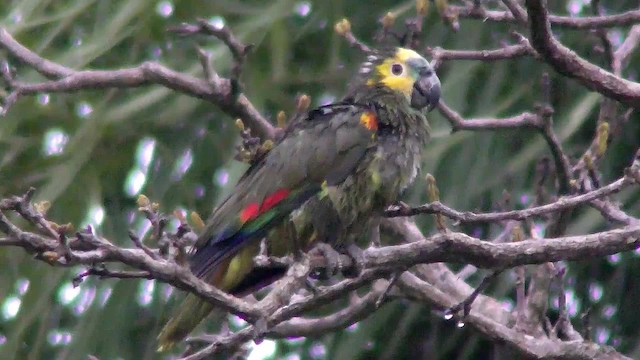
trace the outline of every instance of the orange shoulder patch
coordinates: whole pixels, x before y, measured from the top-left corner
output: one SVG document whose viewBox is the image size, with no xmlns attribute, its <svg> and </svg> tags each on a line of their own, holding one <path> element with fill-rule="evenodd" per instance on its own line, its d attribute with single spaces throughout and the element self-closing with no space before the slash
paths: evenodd
<svg viewBox="0 0 640 360">
<path fill-rule="evenodd" d="M 378 122 L 375 113 L 371 112 L 372 111 L 367 111 L 362 114 L 360 118 L 360 123 L 369 130 L 374 131 L 378 130 Z"/>
</svg>

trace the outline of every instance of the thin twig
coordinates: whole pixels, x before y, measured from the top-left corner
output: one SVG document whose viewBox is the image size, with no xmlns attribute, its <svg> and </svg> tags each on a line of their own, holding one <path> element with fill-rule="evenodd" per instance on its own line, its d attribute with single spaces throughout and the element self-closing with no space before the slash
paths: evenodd
<svg viewBox="0 0 640 360">
<path fill-rule="evenodd" d="M 368 54 L 372 52 L 371 48 L 370 48 L 361 41 L 355 37 L 351 29 L 351 24 L 349 20 L 345 18 L 335 24 L 334 29 L 336 33 L 344 38 L 350 46 L 355 48 L 366 54 Z"/>
<path fill-rule="evenodd" d="M 442 115 L 452 124 L 453 131 L 464 130 L 491 130 L 502 129 L 525 128 L 540 128 L 542 125 L 540 118 L 537 114 L 526 112 L 516 116 L 508 118 L 483 118 L 465 119 L 452 109 L 447 106 L 444 101 L 441 100 L 437 106 L 437 108 Z"/>
<path fill-rule="evenodd" d="M 82 272 L 75 276 L 72 280 L 74 287 L 78 286 L 86 277 L 93 276 L 97 276 L 101 279 L 106 278 L 133 279 L 154 279 L 152 275 L 147 271 L 113 271 L 109 270 L 105 267 L 91 267 L 86 270 Z"/>
<path fill-rule="evenodd" d="M 17 42 L 4 28 L 0 27 L 0 48 L 6 49 L 11 56 L 28 65 L 40 73 L 53 80 L 37 83 L 15 82 L 9 97 L 15 97 L 15 101 L 23 96 L 47 92 L 73 92 L 88 89 L 115 88 L 127 88 L 138 87 L 153 84 L 158 84 L 185 94 L 208 101 L 218 106 L 225 112 L 235 118 L 242 118 L 253 129 L 255 134 L 264 139 L 273 138 L 275 133 L 272 125 L 258 112 L 244 95 L 233 96 L 231 80 L 222 78 L 214 83 L 185 74 L 174 71 L 160 64 L 153 62 L 147 62 L 132 68 L 107 71 L 93 70 L 77 71 L 55 63 L 41 57 Z M 4 111 L 9 111 L 5 102 Z"/>
<path fill-rule="evenodd" d="M 240 94 L 241 90 L 240 78 L 243 65 L 249 52 L 253 46 L 243 44 L 233 33 L 228 27 L 224 25 L 220 27 L 216 26 L 205 19 L 198 19 L 196 24 L 191 24 L 185 23 L 179 26 L 169 28 L 170 31 L 183 35 L 201 34 L 214 36 L 223 42 L 230 50 L 234 59 L 234 64 L 231 79 L 231 95 L 235 98 Z"/>
<path fill-rule="evenodd" d="M 443 61 L 452 60 L 468 60 L 491 61 L 495 61 L 511 59 L 527 56 L 534 56 L 538 55 L 525 38 L 525 41 L 515 45 L 509 45 L 499 49 L 481 50 L 453 50 L 443 49 L 439 47 L 432 48 L 428 46 L 424 52 L 432 58 L 432 66 L 437 70 Z"/>
<path fill-rule="evenodd" d="M 616 50 L 613 55 L 612 68 L 614 75 L 621 76 L 624 65 L 630 56 L 634 51 L 640 42 L 640 25 L 634 25 L 630 30 L 627 37 L 621 45 Z"/>
<path fill-rule="evenodd" d="M 562 16 L 550 15 L 549 20 L 552 25 L 560 27 L 578 30 L 615 27 L 633 25 L 640 22 L 640 10 L 632 10 L 622 13 L 613 15 L 584 17 Z M 475 6 L 475 2 L 470 2 L 466 5 L 462 6 L 449 5 L 448 10 L 461 18 L 470 18 L 484 21 L 501 22 L 515 22 L 517 21 L 511 11 L 488 10 L 483 7 Z"/>
<path fill-rule="evenodd" d="M 413 216 L 419 214 L 425 214 L 440 213 L 452 219 L 465 223 L 494 222 L 508 220 L 524 220 L 531 217 L 538 216 L 555 212 L 585 204 L 592 200 L 601 198 L 617 192 L 634 183 L 634 180 L 630 176 L 626 176 L 608 185 L 580 195 L 562 197 L 552 203 L 526 209 L 501 212 L 484 213 L 462 212 L 446 206 L 439 202 L 434 202 L 411 208 L 391 208 L 385 212 L 385 217 Z"/>
<path fill-rule="evenodd" d="M 484 277 L 478 286 L 466 299 L 456 305 L 451 307 L 445 311 L 445 316 L 449 315 L 454 315 L 461 311 L 463 312 L 462 319 L 466 318 L 469 314 L 471 310 L 471 306 L 476 299 L 489 285 L 503 270 L 496 270 L 489 275 Z"/>
<path fill-rule="evenodd" d="M 571 174 L 571 166 L 559 140 L 553 129 L 553 108 L 551 107 L 550 80 L 548 74 L 544 73 L 542 77 L 541 84 L 543 102 L 539 110 L 539 114 L 542 121 L 542 126 L 540 130 L 548 146 L 554 160 L 557 177 L 559 184 L 559 195 L 565 195 L 570 192 Z"/>
<path fill-rule="evenodd" d="M 558 306 L 559 313 L 557 321 L 551 330 L 553 336 L 559 337 L 560 334 L 568 340 L 579 341 L 583 340 L 582 336 L 576 331 L 570 321 L 566 301 L 566 293 L 564 283 L 564 276 L 566 272 L 566 268 L 562 267 L 556 267 L 556 272 L 554 275 L 554 279 L 559 283 Z"/>
<path fill-rule="evenodd" d="M 526 11 L 524 10 L 516 0 L 502 0 L 502 1 L 512 14 L 517 21 L 521 24 L 526 25 L 528 20 Z"/>
</svg>

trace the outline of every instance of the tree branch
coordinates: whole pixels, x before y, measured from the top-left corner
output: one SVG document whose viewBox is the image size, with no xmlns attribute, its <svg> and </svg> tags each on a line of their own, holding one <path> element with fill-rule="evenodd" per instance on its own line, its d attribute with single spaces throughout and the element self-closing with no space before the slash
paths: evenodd
<svg viewBox="0 0 640 360">
<path fill-rule="evenodd" d="M 537 56 L 537 54 L 526 38 L 522 37 L 521 36 L 519 44 L 506 46 L 498 49 L 484 50 L 448 50 L 438 47 L 432 48 L 428 46 L 424 52 L 432 58 L 432 66 L 437 70 L 442 62 L 448 60 L 467 60 L 492 61 L 496 61 L 510 59 L 527 56 Z"/>
<path fill-rule="evenodd" d="M 576 79 L 587 88 L 601 93 L 606 96 L 619 101 L 624 104 L 635 107 L 640 107 L 640 84 L 619 77 L 585 60 L 556 40 L 552 33 L 547 8 L 546 0 L 525 0 L 528 11 L 532 45 L 537 51 L 555 70 L 564 75 Z"/>
<path fill-rule="evenodd" d="M 370 267 L 409 267 L 420 263 L 424 264 L 438 262 L 469 264 L 482 268 L 490 268 L 494 269 L 507 268 L 528 264 L 538 264 L 563 260 L 576 260 L 608 255 L 636 249 L 640 244 L 640 225 L 634 225 L 616 229 L 587 235 L 552 238 L 541 240 L 532 239 L 514 243 L 507 243 L 497 244 L 480 240 L 461 233 L 452 232 L 434 235 L 428 238 L 428 242 L 420 242 L 365 250 L 365 266 Z"/>
<path fill-rule="evenodd" d="M 481 333 L 490 338 L 505 342 L 524 356 L 540 359 L 555 358 L 586 359 L 629 359 L 607 346 L 603 346 L 584 341 L 564 342 L 558 339 L 550 339 L 546 337 L 533 337 L 514 330 L 515 315 L 504 308 L 502 304 L 490 297 L 480 294 L 471 308 L 469 315 L 465 318 L 465 322 Z M 417 266 L 415 273 L 405 272 L 399 279 L 398 286 L 409 299 L 421 302 L 440 309 L 448 309 L 468 298 L 473 290 L 442 263 Z M 383 223 L 385 230 L 410 242 L 421 242 L 426 240 L 414 223 L 404 219 L 394 219 Z"/>
<path fill-rule="evenodd" d="M 580 195 L 562 197 L 552 203 L 535 207 L 519 210 L 485 213 L 462 212 L 451 208 L 439 202 L 434 202 L 411 208 L 391 208 L 385 212 L 385 217 L 413 216 L 419 214 L 429 214 L 440 213 L 450 218 L 464 223 L 495 222 L 507 220 L 524 220 L 536 216 L 552 213 L 586 204 L 593 200 L 601 198 L 620 191 L 626 187 L 635 183 L 635 179 L 625 176 L 608 185 Z"/>
<path fill-rule="evenodd" d="M 302 289 L 310 271 L 326 265 L 326 259 L 310 253 L 295 263 L 292 258 L 276 259 L 264 256 L 256 266 L 289 266 L 288 274 L 276 283 L 270 293 L 257 304 L 228 295 L 197 278 L 164 251 L 150 248 L 135 240 L 136 248 L 122 248 L 89 232 L 79 232 L 73 237 L 67 237 L 63 228 L 54 228 L 30 205 L 30 195 L 0 200 L 0 231 L 8 236 L 0 238 L 0 246 L 17 246 L 36 254 L 38 259 L 60 266 L 89 265 L 90 269 L 78 275 L 77 282 L 89 275 L 124 278 L 154 278 L 196 294 L 215 305 L 249 320 L 251 324 L 238 332 L 217 338 L 204 348 L 184 359 L 204 359 L 212 354 L 235 349 L 248 341 L 266 337 L 311 336 L 345 327 L 370 315 L 379 305 L 396 280 L 407 298 L 447 308 L 474 297 L 473 305 L 464 306 L 469 322 L 486 336 L 504 341 L 525 355 L 534 357 L 625 358 L 612 349 L 580 340 L 565 342 L 540 335 L 533 337 L 510 327 L 513 317 L 492 298 L 480 294 L 481 287 L 472 291 L 464 281 L 456 277 L 442 262 L 462 263 L 486 268 L 497 269 L 562 260 L 581 260 L 636 249 L 640 243 L 640 222 L 605 198 L 640 180 L 638 166 L 631 166 L 622 178 L 606 186 L 579 195 L 563 197 L 549 204 L 522 210 L 480 214 L 458 211 L 436 202 L 417 207 L 386 211 L 387 216 L 407 216 L 425 213 L 441 214 L 462 222 L 497 222 L 505 220 L 524 220 L 536 216 L 565 211 L 581 204 L 591 204 L 607 218 L 623 224 L 622 228 L 581 236 L 556 236 L 550 239 L 532 239 L 510 243 L 489 242 L 447 229 L 426 239 L 409 219 L 384 219 L 383 224 L 402 244 L 363 250 L 364 269 L 356 278 L 343 280 L 334 285 L 315 288 L 312 294 L 293 296 Z M 26 83 L 15 80 L 8 63 L 2 68 L 2 76 L 11 91 L 4 104 L 4 112 L 22 96 L 45 92 L 68 92 L 99 88 L 126 88 L 157 84 L 213 103 L 232 116 L 241 118 L 261 138 L 272 138 L 276 131 L 240 92 L 239 77 L 249 47 L 242 44 L 226 27 L 216 28 L 203 19 L 194 25 L 186 24 L 174 29 L 183 35 L 200 34 L 213 35 L 225 43 L 234 57 L 235 65 L 231 79 L 220 78 L 211 68 L 210 58 L 201 51 L 200 58 L 205 74 L 204 80 L 176 72 L 157 63 L 148 62 L 132 68 L 107 71 L 78 71 L 42 58 L 14 40 L 4 29 L 0 28 L 0 45 L 12 56 L 52 80 L 39 83 Z M 527 0 L 530 19 L 516 1 L 503 0 L 509 11 L 488 11 L 476 2 L 461 7 L 448 6 L 446 10 L 458 16 L 508 22 L 531 23 L 533 46 L 521 35 L 517 44 L 493 50 L 463 51 L 427 49 L 436 65 L 443 60 L 458 59 L 489 61 L 528 56 L 541 57 L 561 72 L 574 77 L 606 95 L 637 106 L 640 90 L 637 84 L 620 78 L 625 61 L 637 46 L 640 33 L 635 25 L 621 47 L 614 53 L 611 74 L 583 60 L 553 38 L 549 24 L 578 29 L 628 25 L 640 21 L 640 10 L 617 15 L 573 18 L 546 15 L 546 1 Z M 451 123 L 454 130 L 491 130 L 509 128 L 533 128 L 542 132 L 556 162 L 565 191 L 570 177 L 570 165 L 551 126 L 550 113 L 544 109 L 537 113 L 526 112 L 510 118 L 464 119 L 442 101 L 438 109 Z M 350 292 L 369 285 L 378 280 L 388 285 L 382 288 L 376 288 L 337 312 L 317 319 L 299 318 L 305 313 L 344 297 Z M 335 28 L 350 44 L 366 53 L 372 50 L 354 36 L 349 22 L 344 19 Z M 44 235 L 24 231 L 11 222 L 3 211 L 12 210 L 44 231 Z M 110 271 L 96 266 L 106 263 L 120 263 L 137 270 Z M 347 256 L 343 267 L 355 266 Z M 550 105 L 549 97 L 546 91 L 544 105 Z M 415 273 L 404 272 L 412 266 Z M 394 281 L 379 280 L 390 276 Z"/>
<path fill-rule="evenodd" d="M 634 25 L 640 22 L 640 10 L 632 10 L 619 14 L 603 16 L 581 17 L 573 17 L 550 15 L 549 20 L 552 25 L 561 27 L 578 30 L 624 26 Z M 476 19 L 484 21 L 501 22 L 516 22 L 517 20 L 510 11 L 488 10 L 481 6 L 477 6 L 475 2 L 468 2 L 468 4 L 463 6 L 449 5 L 446 10 L 459 17 Z"/>
<path fill-rule="evenodd" d="M 464 130 L 493 130 L 502 129 L 525 128 L 541 128 L 542 123 L 537 114 L 526 112 L 516 116 L 508 118 L 477 118 L 465 120 L 465 119 L 452 109 L 447 106 L 444 101 L 441 100 L 437 106 L 437 108 L 442 115 L 452 124 L 453 131 Z"/>
<path fill-rule="evenodd" d="M 585 341 L 574 341 L 568 342 L 541 337 L 535 337 L 527 336 L 497 321 L 486 314 L 494 314 L 481 308 L 472 308 L 465 320 L 482 333 L 494 339 L 498 339 L 505 342 L 522 354 L 535 359 L 582 359 L 586 360 L 597 359 L 631 359 L 619 353 L 610 347 Z M 446 301 L 453 307 L 455 299 L 451 299 L 447 293 L 443 293 L 433 286 L 421 280 L 416 276 L 407 272 L 400 279 L 399 285 L 406 294 L 416 300 L 429 303 Z"/>
<path fill-rule="evenodd" d="M 19 61 L 28 65 L 45 76 L 55 80 L 38 83 L 27 83 L 15 81 L 11 84 L 12 91 L 5 101 L 3 113 L 7 112 L 11 104 L 16 101 L 22 96 L 46 92 L 71 92 L 89 89 L 116 88 L 129 88 L 157 84 L 212 103 L 231 116 L 243 119 L 256 135 L 264 139 L 273 138 L 275 131 L 273 127 L 253 106 L 244 94 L 234 95 L 232 81 L 224 78 L 218 78 L 213 81 L 208 81 L 174 71 L 160 64 L 153 62 L 146 62 L 134 68 L 114 70 L 93 70 L 77 71 L 42 58 L 17 42 L 4 28 L 0 27 L 0 47 L 4 48 L 8 53 Z"/>
</svg>

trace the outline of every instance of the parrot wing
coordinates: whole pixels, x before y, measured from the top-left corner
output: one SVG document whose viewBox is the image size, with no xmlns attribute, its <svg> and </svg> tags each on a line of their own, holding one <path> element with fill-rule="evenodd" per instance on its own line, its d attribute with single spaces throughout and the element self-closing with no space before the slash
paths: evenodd
<svg viewBox="0 0 640 360">
<path fill-rule="evenodd" d="M 306 117 L 292 124 L 285 136 L 268 154 L 250 167 L 237 184 L 233 192 L 213 213 L 197 243 L 190 262 L 193 273 L 199 277 L 205 277 L 222 262 L 250 241 L 264 237 L 267 232 L 310 198 L 320 192 L 324 186 L 332 186 L 341 183 L 354 171 L 369 148 L 373 146 L 378 124 L 375 112 L 363 105 L 345 104 L 333 104 L 310 111 Z"/>
</svg>

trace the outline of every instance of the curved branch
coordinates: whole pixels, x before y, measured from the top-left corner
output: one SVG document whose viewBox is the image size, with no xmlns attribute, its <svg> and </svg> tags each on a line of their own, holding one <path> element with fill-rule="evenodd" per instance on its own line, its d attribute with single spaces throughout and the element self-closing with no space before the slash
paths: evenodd
<svg viewBox="0 0 640 360">
<path fill-rule="evenodd" d="M 552 25 L 577 30 L 603 28 L 622 26 L 628 26 L 640 23 L 640 10 L 632 10 L 619 14 L 602 16 L 582 17 L 577 17 L 557 16 L 553 15 L 549 16 L 549 20 Z M 518 22 L 511 11 L 489 10 L 470 2 L 467 6 L 449 6 L 446 10 L 453 13 L 460 17 L 476 19 L 485 21 L 502 22 Z"/>
<path fill-rule="evenodd" d="M 437 213 L 442 214 L 454 220 L 466 223 L 493 222 L 508 220 L 524 220 L 528 218 L 556 212 L 575 207 L 620 191 L 628 185 L 635 183 L 635 179 L 625 176 L 608 185 L 586 193 L 579 195 L 563 197 L 550 204 L 519 210 L 500 212 L 483 213 L 463 212 L 453 209 L 439 202 L 434 202 L 411 208 L 406 208 L 390 209 L 385 212 L 385 217 L 413 216 L 419 214 L 432 214 Z"/>
<path fill-rule="evenodd" d="M 45 59 L 18 43 L 4 28 L 0 27 L 0 47 L 6 49 L 11 56 L 28 65 L 43 75 L 53 80 L 40 83 L 26 83 L 15 81 L 10 84 L 13 91 L 5 101 L 10 105 L 23 95 L 31 95 L 43 92 L 71 92 L 89 89 L 114 88 L 127 88 L 138 87 L 153 84 L 158 84 L 185 94 L 205 100 L 212 103 L 231 116 L 241 118 L 252 129 L 253 133 L 264 139 L 273 138 L 275 133 L 273 126 L 258 112 L 244 94 L 234 95 L 231 79 L 217 78 L 213 81 L 208 81 L 174 71 L 156 62 L 146 62 L 134 68 L 114 70 L 95 70 L 77 71 Z M 5 111 L 9 107 L 5 103 Z"/>
<path fill-rule="evenodd" d="M 635 107 L 640 107 L 640 84 L 619 77 L 585 60 L 571 50 L 560 43 L 552 34 L 549 19 L 546 0 L 525 0 L 528 11 L 532 45 L 537 51 L 555 70 L 564 75 L 575 79 L 588 88 L 627 105 Z"/>
<path fill-rule="evenodd" d="M 276 326 L 270 334 L 270 337 L 283 338 L 294 336 L 316 336 L 325 333 L 342 329 L 364 319 L 370 315 L 377 309 L 376 302 L 382 294 L 384 290 L 372 290 L 363 297 L 358 299 L 347 307 L 327 316 L 313 319 L 301 318 L 295 318 L 284 322 Z"/>
<path fill-rule="evenodd" d="M 505 309 L 503 305 L 491 297 L 480 294 L 473 304 L 470 314 L 463 321 L 489 338 L 504 341 L 520 353 L 533 358 L 563 358 L 592 359 L 596 358 L 613 359 L 629 359 L 609 347 L 582 341 L 564 342 L 544 336 L 540 337 L 535 337 L 513 329 L 513 325 L 516 321 L 515 314 Z M 398 286 L 402 292 L 408 299 L 425 303 L 438 309 L 448 309 L 466 299 L 473 290 L 443 263 L 416 266 L 415 274 L 406 271 L 398 280 Z M 406 220 L 400 221 L 396 220 L 384 222 L 386 230 L 408 242 L 422 242 L 427 240 L 414 223 Z"/>
<path fill-rule="evenodd" d="M 136 269 L 148 271 L 153 278 L 170 283 L 179 288 L 195 293 L 217 305 L 257 322 L 238 332 L 218 339 L 212 344 L 186 359 L 203 359 L 211 354 L 236 347 L 249 340 L 273 334 L 277 336 L 286 334 L 291 328 L 283 325 L 279 334 L 277 326 L 294 317 L 340 298 L 346 294 L 400 269 L 405 269 L 417 264 L 449 262 L 473 264 L 480 267 L 504 268 L 520 265 L 562 260 L 574 260 L 607 255 L 636 248 L 640 242 L 640 224 L 589 235 L 540 240 L 527 240 L 514 243 L 494 244 L 459 233 L 450 232 L 439 234 L 407 244 L 368 249 L 363 252 L 364 270 L 357 278 L 344 280 L 333 286 L 317 288 L 314 294 L 287 304 L 278 299 L 288 299 L 299 280 L 305 277 L 310 261 L 298 266 L 302 271 L 293 270 L 294 274 L 280 281 L 270 295 L 257 304 L 251 304 L 221 292 L 194 276 L 185 268 L 168 259 L 154 259 L 139 248 L 120 248 L 103 239 L 88 234 L 68 239 L 73 256 L 69 260 L 64 257 L 53 258 L 53 263 L 64 266 L 110 262 L 122 263 Z M 0 230 L 9 236 L 0 240 L 0 246 L 19 246 L 39 254 L 58 251 L 59 241 L 20 230 L 0 211 Z M 417 229 L 413 223 L 406 219 L 386 219 L 382 225 L 405 229 Z M 352 320 L 366 315 L 371 305 L 369 301 L 349 311 Z M 331 325 L 325 321 L 316 323 L 327 327 Z M 78 243 L 85 243 L 85 248 L 79 248 Z M 528 342 L 520 346 L 533 346 Z M 7 205 L 10 201 L 0 202 Z M 494 334 L 501 338 L 500 333 Z"/>
<path fill-rule="evenodd" d="M 443 49 L 439 47 L 433 48 L 429 47 L 424 51 L 427 55 L 431 56 L 432 60 L 431 65 L 437 70 L 442 62 L 448 60 L 476 60 L 489 62 L 490 61 L 495 61 L 511 59 L 527 56 L 537 56 L 537 54 L 526 38 L 522 37 L 520 40 L 520 44 L 506 46 L 498 49 L 482 50 L 453 50 Z"/>
<path fill-rule="evenodd" d="M 439 307 L 449 307 L 463 300 L 452 288 L 467 283 L 457 278 L 445 284 L 432 279 L 425 281 L 425 268 L 438 269 L 450 279 L 456 276 L 440 262 L 466 263 L 481 267 L 500 268 L 562 260 L 576 260 L 607 255 L 636 248 L 640 242 L 640 222 L 599 198 L 619 190 L 633 181 L 631 177 L 625 177 L 607 186 L 578 196 L 562 198 L 550 204 L 520 211 L 483 214 L 456 211 L 438 203 L 424 205 L 401 215 L 436 212 L 467 222 L 518 220 L 562 210 L 589 202 L 608 216 L 627 225 L 623 228 L 582 236 L 527 240 L 514 243 L 490 243 L 461 233 L 447 232 L 425 238 L 409 219 L 384 220 L 385 226 L 395 226 L 419 233 L 419 240 L 406 244 L 364 250 L 364 269 L 357 278 L 344 280 L 332 286 L 320 287 L 311 295 L 293 301 L 291 295 L 298 290 L 317 259 L 307 257 L 291 266 L 290 271 L 259 304 L 251 304 L 222 292 L 195 277 L 172 259 L 163 259 L 157 250 L 142 248 L 121 248 L 91 234 L 81 234 L 64 241 L 66 256 L 59 256 L 61 240 L 19 230 L 6 218 L 0 205 L 0 230 L 9 236 L 0 239 L 0 246 L 17 246 L 36 253 L 40 259 L 64 266 L 110 262 L 124 264 L 143 272 L 123 271 L 114 272 L 91 269 L 86 273 L 117 277 L 151 277 L 199 295 L 208 301 L 252 321 L 247 328 L 221 338 L 187 359 L 207 358 L 210 354 L 237 347 L 250 340 L 268 336 L 275 337 L 312 335 L 344 327 L 369 315 L 377 308 L 380 296 L 387 291 L 373 290 L 355 303 L 329 316 L 317 319 L 301 319 L 296 317 L 331 302 L 380 278 L 418 264 L 415 270 L 423 279 L 408 273 L 402 275 L 400 283 L 408 297 L 435 304 Z M 14 92 L 9 100 L 14 102 L 19 96 L 45 92 L 66 92 L 105 87 L 125 88 L 157 84 L 213 103 L 232 116 L 240 117 L 261 137 L 273 137 L 274 129 L 258 112 L 245 96 L 236 92 L 239 68 L 232 79 L 209 76 L 204 80 L 176 72 L 157 63 L 149 62 L 133 68 L 110 71 L 77 71 L 43 59 L 15 41 L 4 29 L 0 28 L 0 43 L 10 54 L 52 80 L 40 83 L 24 83 L 13 80 L 9 70 L 2 73 Z M 484 334 L 505 341 L 526 355 L 586 358 L 601 357 L 624 358 L 613 350 L 585 342 L 565 342 L 543 338 L 535 338 L 508 327 L 510 314 L 502 309 L 494 299 L 480 295 L 472 309 L 470 322 Z M 466 120 L 441 102 L 440 110 L 456 129 L 472 130 L 528 127 L 553 133 L 541 114 L 525 113 L 508 119 L 484 119 Z M 468 52 L 448 52 L 440 49 L 440 58 L 495 60 L 527 55 L 538 56 L 525 38 L 519 44 L 492 51 Z M 640 20 L 640 11 L 608 17 L 578 18 L 549 17 L 545 21 L 574 28 L 618 25 Z M 238 64 L 244 60 L 245 50 L 226 29 L 221 33 L 210 30 L 202 20 L 198 27 L 185 27 L 186 32 L 201 32 L 205 30 L 220 37 L 229 46 Z M 475 5 L 469 16 L 482 16 L 498 21 L 516 21 L 510 12 L 487 11 Z M 515 1 L 505 1 L 521 23 L 527 22 Z M 545 138 L 552 148 L 556 144 L 556 152 L 563 154 L 557 139 L 551 136 Z M 629 44 L 629 50 L 638 45 L 635 38 Z M 550 41 L 555 42 L 546 23 Z M 408 241 L 406 234 L 396 236 Z M 348 40 L 350 31 L 344 31 Z M 203 63 L 209 65 L 205 55 Z"/>
<path fill-rule="evenodd" d="M 451 232 L 434 235 L 422 241 L 406 244 L 367 249 L 363 253 L 365 271 L 356 280 L 346 280 L 337 285 L 331 287 L 331 291 L 318 290 L 317 294 L 308 302 L 291 304 L 284 308 L 285 314 L 295 309 L 302 311 L 319 304 L 334 300 L 339 296 L 337 289 L 339 284 L 342 291 L 351 291 L 396 269 L 408 268 L 417 264 L 444 262 L 471 264 L 483 268 L 508 268 L 520 265 L 559 261 L 584 259 L 609 255 L 637 248 L 640 243 L 640 223 L 621 228 L 587 235 L 563 237 L 543 240 L 536 239 L 526 240 L 514 243 L 492 243 L 475 238 L 462 233 Z M 163 259 L 155 260 L 139 249 L 117 247 L 103 239 L 85 240 L 94 241 L 95 250 L 74 251 L 73 261 L 68 261 L 63 258 L 57 259 L 56 264 L 64 266 L 110 262 L 119 262 L 141 270 L 149 271 L 155 278 L 172 284 L 182 289 L 194 292 L 211 302 L 226 309 L 253 317 L 261 314 L 256 307 L 218 290 L 197 278 L 185 268 L 181 267 L 174 262 Z M 15 239 L 21 240 L 18 246 L 40 253 L 57 251 L 57 241 L 45 238 L 36 234 L 22 231 L 14 225 L 0 211 L 0 230 L 8 235 L 7 242 L 0 242 L 0 246 L 15 245 Z M 384 222 L 408 220 L 388 219 Z M 275 317 L 283 316 L 276 312 Z"/>
<path fill-rule="evenodd" d="M 527 336 L 516 330 L 491 318 L 482 308 L 472 308 L 469 314 L 464 320 L 484 334 L 491 337 L 505 342 L 526 356 L 538 359 L 610 359 L 631 359 L 617 352 L 613 348 L 606 346 L 584 341 L 562 341 L 558 339 L 552 339 L 545 337 L 537 337 Z M 420 301 L 431 303 L 448 303 L 447 307 L 455 305 L 449 295 L 440 291 L 411 273 L 407 272 L 401 276 L 399 283 L 400 288 L 411 298 Z"/>
<path fill-rule="evenodd" d="M 537 114 L 526 112 L 516 116 L 508 118 L 485 118 L 465 119 L 452 109 L 449 107 L 441 100 L 437 106 L 437 108 L 442 115 L 452 124 L 453 131 L 464 130 L 490 130 L 514 128 L 528 128 L 541 129 L 543 124 L 540 118 Z"/>
<path fill-rule="evenodd" d="M 69 239 L 69 243 L 84 243 L 88 249 L 73 251 L 73 256 L 70 261 L 62 257 L 41 256 L 48 253 L 57 254 L 59 245 L 58 241 L 29 232 L 23 231 L 9 221 L 7 217 L 0 210 L 0 231 L 6 234 L 7 238 L 0 240 L 0 246 L 18 246 L 35 253 L 52 264 L 61 266 L 86 265 L 92 265 L 97 263 L 114 262 L 125 264 L 137 269 L 147 271 L 156 279 L 169 283 L 181 289 L 192 292 L 212 303 L 236 314 L 250 318 L 258 318 L 261 314 L 261 310 L 245 301 L 221 291 L 195 276 L 186 268 L 165 259 L 156 260 L 147 255 L 143 250 L 135 248 L 121 248 L 91 234 L 83 234 L 79 237 Z"/>
<path fill-rule="evenodd" d="M 634 250 L 640 245 L 640 223 L 622 228 L 587 235 L 542 239 L 533 239 L 512 243 L 492 243 L 475 238 L 462 233 L 451 232 L 430 236 L 426 241 L 407 244 L 367 249 L 364 253 L 366 267 L 408 267 L 418 264 L 441 262 L 464 264 L 469 264 L 482 268 L 491 268 L 495 269 L 506 268 L 529 264 L 538 264 L 563 260 L 577 260 L 610 255 L 620 252 Z"/>
</svg>

